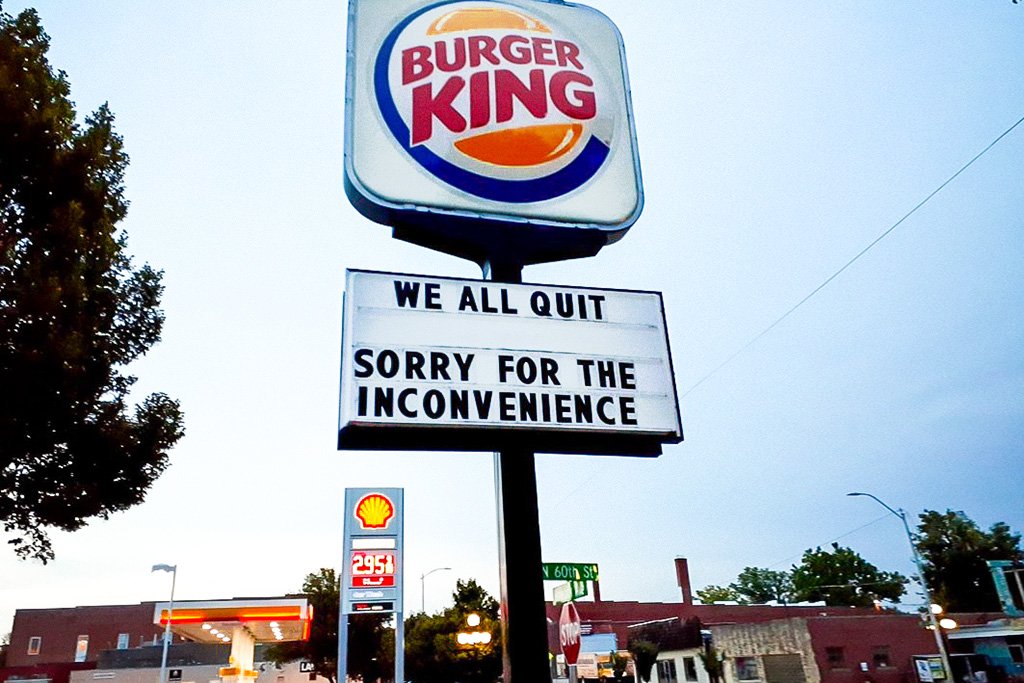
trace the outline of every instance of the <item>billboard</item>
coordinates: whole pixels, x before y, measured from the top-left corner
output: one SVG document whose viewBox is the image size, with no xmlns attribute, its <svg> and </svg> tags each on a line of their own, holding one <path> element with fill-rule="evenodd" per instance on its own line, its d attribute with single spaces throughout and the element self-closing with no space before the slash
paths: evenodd
<svg viewBox="0 0 1024 683">
<path fill-rule="evenodd" d="M 494 450 L 518 446 L 539 452 L 658 455 L 662 444 L 680 442 L 682 434 L 661 294 L 657 293 L 533 284 L 505 284 L 486 281 L 348 270 L 345 293 L 339 433 L 339 449 Z"/>
<path fill-rule="evenodd" d="M 345 184 L 350 201 L 367 217 L 394 227 L 396 237 L 482 262 L 500 256 L 524 264 L 595 254 L 604 245 L 620 238 L 641 213 L 643 197 L 622 38 L 612 21 L 594 9 L 570 3 L 529 0 L 350 0 L 346 91 Z"/>
</svg>

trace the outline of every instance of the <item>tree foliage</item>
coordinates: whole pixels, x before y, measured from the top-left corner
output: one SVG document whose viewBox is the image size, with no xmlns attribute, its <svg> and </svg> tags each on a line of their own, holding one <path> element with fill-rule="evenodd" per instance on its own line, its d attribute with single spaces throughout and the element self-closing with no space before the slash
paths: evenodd
<svg viewBox="0 0 1024 683">
<path fill-rule="evenodd" d="M 277 664 L 301 660 L 313 663 L 316 674 L 336 683 L 339 622 L 340 580 L 333 568 L 321 568 L 318 572 L 306 575 L 300 594 L 306 597 L 313 609 L 313 619 L 309 640 L 284 642 L 268 647 L 266 654 L 267 659 Z M 393 661 L 393 635 L 390 643 L 391 651 L 384 638 L 385 624 L 380 616 L 371 614 L 349 615 L 348 674 L 352 677 L 361 677 L 365 680 L 375 680 L 388 670 L 388 663 Z"/>
<path fill-rule="evenodd" d="M 883 572 L 851 549 L 832 543 L 832 550 L 823 550 L 819 547 L 805 552 L 799 565 L 793 568 L 791 575 L 795 598 L 800 601 L 823 601 L 830 606 L 870 607 L 877 600 L 889 600 L 897 603 L 905 591 L 906 578 L 897 572 Z"/>
<path fill-rule="evenodd" d="M 710 585 L 695 594 L 705 604 L 729 601 L 741 604 L 761 604 L 769 602 L 789 603 L 807 601 L 823 601 L 830 606 L 872 606 L 877 599 L 898 602 L 905 591 L 906 577 L 896 572 L 881 571 L 852 550 L 833 543 L 831 550 L 809 549 L 803 554 L 800 564 L 792 567 L 790 571 L 779 571 L 755 567 L 745 567 L 735 581 L 726 586 Z"/>
<path fill-rule="evenodd" d="M 935 600 L 949 612 L 1000 611 L 1001 607 L 986 560 L 1024 560 L 1024 553 L 1021 548 L 1021 535 L 1013 533 L 1004 522 L 996 522 L 986 533 L 961 511 L 948 510 L 944 513 L 928 510 L 920 514 L 915 543 L 923 561 L 925 578 Z"/>
<path fill-rule="evenodd" d="M 710 585 L 696 592 L 698 599 L 705 604 L 717 602 L 735 602 L 741 604 L 762 604 L 772 601 L 783 603 L 791 602 L 793 598 L 793 587 L 790 572 L 754 567 L 746 567 L 739 574 L 736 581 L 726 586 Z"/>
<path fill-rule="evenodd" d="M 720 653 L 714 645 L 709 642 L 707 642 L 702 650 L 698 654 L 703 666 L 709 677 L 710 683 L 718 683 L 725 680 L 724 671 L 724 655 Z"/>
<path fill-rule="evenodd" d="M 718 602 L 742 602 L 742 597 L 735 589 L 730 586 L 709 585 L 704 588 L 696 590 L 695 593 L 699 601 L 704 604 L 712 604 Z"/>
<path fill-rule="evenodd" d="M 126 400 L 135 378 L 120 371 L 159 340 L 163 322 L 161 273 L 145 265 L 135 270 L 126 252 L 126 235 L 117 227 L 128 211 L 122 183 L 128 160 L 106 104 L 78 125 L 65 73 L 52 70 L 46 56 L 50 41 L 33 9 L 12 17 L 0 7 L 0 388 L 0 519 L 18 556 L 48 560 L 54 557 L 47 529 L 77 530 L 94 517 L 103 518 L 142 502 L 149 487 L 167 466 L 167 452 L 184 433 L 178 402 L 156 392 L 130 410 Z"/>
<path fill-rule="evenodd" d="M 498 602 L 472 579 L 464 582 L 459 580 L 452 595 L 454 605 L 437 615 L 414 614 L 405 621 L 406 677 L 418 683 L 449 683 L 454 680 L 463 683 L 490 683 L 498 678 L 502 671 L 502 659 Z M 481 616 L 481 623 L 471 630 L 491 632 L 492 638 L 488 644 L 459 645 L 457 641 L 457 632 L 468 630 L 466 619 L 472 612 Z"/>
<path fill-rule="evenodd" d="M 753 567 L 746 567 L 739 574 L 736 582 L 730 584 L 730 588 L 741 596 L 741 602 L 748 604 L 762 604 L 772 601 L 783 603 L 792 602 L 793 590 L 792 578 L 789 572 Z"/>
<path fill-rule="evenodd" d="M 628 642 L 628 649 L 632 656 L 634 661 L 634 666 L 638 676 L 646 683 L 650 681 L 652 668 L 656 662 L 660 649 L 657 644 L 645 639 L 637 639 Z"/>
</svg>

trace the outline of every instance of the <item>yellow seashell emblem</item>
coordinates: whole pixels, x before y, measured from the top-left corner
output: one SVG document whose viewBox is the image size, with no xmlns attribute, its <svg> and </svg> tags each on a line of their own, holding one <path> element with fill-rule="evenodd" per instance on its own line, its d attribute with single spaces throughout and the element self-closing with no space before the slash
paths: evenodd
<svg viewBox="0 0 1024 683">
<path fill-rule="evenodd" d="M 363 497 L 356 506 L 355 514 L 364 529 L 382 529 L 386 527 L 394 515 L 394 507 L 391 501 L 385 496 L 378 493 L 374 493 Z"/>
</svg>

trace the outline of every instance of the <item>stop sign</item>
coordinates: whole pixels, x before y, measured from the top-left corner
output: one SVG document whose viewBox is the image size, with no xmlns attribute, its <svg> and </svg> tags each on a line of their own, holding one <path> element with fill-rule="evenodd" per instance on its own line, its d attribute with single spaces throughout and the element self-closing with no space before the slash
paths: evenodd
<svg viewBox="0 0 1024 683">
<path fill-rule="evenodd" d="M 568 665 L 575 665 L 580 651 L 581 639 L 581 621 L 578 613 L 573 603 L 569 602 L 563 605 L 559 620 L 559 639 L 562 652 Z"/>
</svg>

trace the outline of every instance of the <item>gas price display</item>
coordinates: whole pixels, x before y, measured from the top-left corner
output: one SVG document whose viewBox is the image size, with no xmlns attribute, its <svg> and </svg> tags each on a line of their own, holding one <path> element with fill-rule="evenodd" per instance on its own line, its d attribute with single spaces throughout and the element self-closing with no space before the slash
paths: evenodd
<svg viewBox="0 0 1024 683">
<path fill-rule="evenodd" d="M 393 587 L 395 583 L 396 565 L 395 552 L 374 550 L 370 551 L 356 550 L 351 553 L 350 569 L 351 568 L 351 587 Z"/>
</svg>

